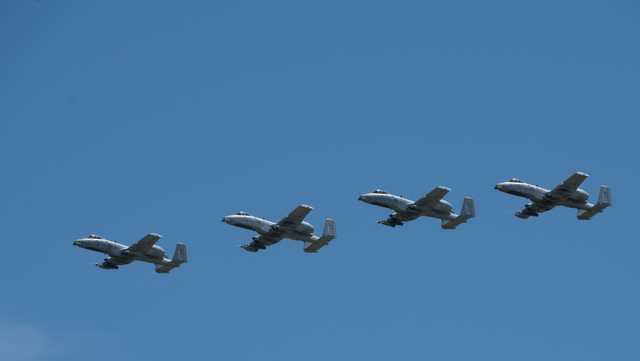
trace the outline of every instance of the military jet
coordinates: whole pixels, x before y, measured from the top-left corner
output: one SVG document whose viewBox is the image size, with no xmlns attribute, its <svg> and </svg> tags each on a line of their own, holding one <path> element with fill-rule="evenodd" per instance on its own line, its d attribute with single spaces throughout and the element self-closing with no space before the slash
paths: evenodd
<svg viewBox="0 0 640 361">
<path fill-rule="evenodd" d="M 165 251 L 160 247 L 154 244 L 162 237 L 159 234 L 151 233 L 132 245 L 128 246 L 94 235 L 79 239 L 73 242 L 73 245 L 86 249 L 106 254 L 108 257 L 101 263 L 96 264 L 97 267 L 104 269 L 118 269 L 119 266 L 128 264 L 134 261 L 141 261 L 156 264 L 156 273 L 168 273 L 173 269 L 187 262 L 187 250 L 185 244 L 179 243 L 176 246 L 173 258 L 169 259 L 165 257 Z"/>
<path fill-rule="evenodd" d="M 379 189 L 360 195 L 358 199 L 363 202 L 374 205 L 390 209 L 394 211 L 387 219 L 378 221 L 379 224 L 391 227 L 401 226 L 407 221 L 411 221 L 424 216 L 442 219 L 441 227 L 444 229 L 454 229 L 459 225 L 466 222 L 475 216 L 475 207 L 473 199 L 469 197 L 464 198 L 461 214 L 457 214 L 452 211 L 453 207 L 450 203 L 443 199 L 450 189 L 442 186 L 438 186 L 417 201 L 413 201 L 400 196 L 389 193 Z"/>
<path fill-rule="evenodd" d="M 611 193 L 607 186 L 601 186 L 597 203 L 593 204 L 588 202 L 589 194 L 584 190 L 578 187 L 589 177 L 586 173 L 576 172 L 559 185 L 552 190 L 549 190 L 539 186 L 527 183 L 514 177 L 508 181 L 496 184 L 495 189 L 505 193 L 521 197 L 527 198 L 531 201 L 525 205 L 524 209 L 515 213 L 515 216 L 524 219 L 531 217 L 537 217 L 539 214 L 550 210 L 557 206 L 563 206 L 578 209 L 577 218 L 580 220 L 588 220 L 608 207 L 612 205 L 611 200 Z"/>
<path fill-rule="evenodd" d="M 335 221 L 332 219 L 325 219 L 324 230 L 322 237 L 314 234 L 314 227 L 303 220 L 313 208 L 307 205 L 299 205 L 286 217 L 281 220 L 277 223 L 251 215 L 245 212 L 240 212 L 227 216 L 222 219 L 223 222 L 234 226 L 254 231 L 259 234 L 253 237 L 251 242 L 240 247 L 249 252 L 256 252 L 279 242 L 283 239 L 288 239 L 302 241 L 304 242 L 304 252 L 310 253 L 314 253 L 326 245 L 336 237 L 336 232 Z"/>
</svg>

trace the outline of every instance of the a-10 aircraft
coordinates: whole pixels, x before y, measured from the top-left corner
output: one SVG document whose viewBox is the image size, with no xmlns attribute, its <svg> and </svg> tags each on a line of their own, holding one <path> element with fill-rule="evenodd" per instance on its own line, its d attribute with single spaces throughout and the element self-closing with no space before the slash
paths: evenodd
<svg viewBox="0 0 640 361">
<path fill-rule="evenodd" d="M 97 267 L 104 269 L 118 269 L 119 266 L 128 264 L 134 261 L 141 261 L 155 264 L 157 273 L 168 273 L 173 269 L 187 262 L 187 250 L 185 244 L 177 243 L 173 258 L 169 259 L 165 257 L 165 251 L 160 247 L 154 244 L 162 237 L 159 234 L 151 233 L 132 245 L 128 246 L 94 235 L 79 239 L 73 242 L 74 246 L 106 254 L 108 257 L 104 259 L 103 263 L 96 264 Z"/>
<path fill-rule="evenodd" d="M 380 224 L 391 227 L 401 226 L 407 221 L 411 221 L 423 216 L 437 218 L 441 220 L 441 227 L 444 229 L 454 229 L 459 225 L 466 222 L 475 216 L 475 207 L 473 199 L 469 197 L 464 198 L 462 209 L 460 214 L 454 214 L 452 205 L 442 198 L 451 190 L 442 186 L 438 186 L 417 201 L 413 201 L 378 189 L 378 190 L 360 195 L 358 199 L 363 202 L 374 205 L 390 209 L 394 211 L 388 218 L 377 222 Z"/>
<path fill-rule="evenodd" d="M 521 197 L 527 198 L 531 201 L 525 205 L 524 209 L 514 214 L 519 218 L 526 219 L 532 216 L 537 217 L 539 214 L 550 210 L 557 206 L 563 206 L 578 209 L 577 218 L 581 220 L 588 220 L 608 207 L 612 205 L 610 189 L 606 186 L 601 186 L 597 203 L 593 204 L 588 202 L 589 194 L 584 190 L 578 187 L 589 177 L 586 173 L 576 172 L 568 178 L 562 183 L 551 190 L 535 185 L 524 182 L 516 178 L 513 178 L 506 182 L 498 183 L 494 188 L 502 192 Z"/>
<path fill-rule="evenodd" d="M 289 215 L 278 222 L 274 222 L 251 215 L 245 212 L 240 212 L 227 216 L 222 219 L 223 222 L 234 226 L 254 231 L 259 234 L 253 237 L 251 243 L 240 246 L 245 250 L 249 252 L 256 252 L 281 241 L 283 239 L 288 239 L 302 241 L 304 242 L 304 252 L 310 253 L 314 253 L 326 245 L 336 237 L 336 228 L 334 219 L 325 219 L 324 230 L 322 237 L 314 234 L 314 227 L 309 223 L 303 220 L 313 208 L 307 205 L 298 205 Z"/>
</svg>

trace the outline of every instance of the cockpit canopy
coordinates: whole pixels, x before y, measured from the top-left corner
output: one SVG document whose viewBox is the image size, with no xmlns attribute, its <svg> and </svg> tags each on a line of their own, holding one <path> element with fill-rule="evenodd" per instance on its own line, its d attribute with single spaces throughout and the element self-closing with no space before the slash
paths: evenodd
<svg viewBox="0 0 640 361">
<path fill-rule="evenodd" d="M 249 213 L 242 211 L 238 212 L 237 211 L 236 215 L 243 216 L 249 216 Z"/>
<path fill-rule="evenodd" d="M 372 193 L 377 194 L 387 194 L 389 193 L 385 191 L 380 189 L 374 189 L 376 190 L 372 191 Z"/>
<path fill-rule="evenodd" d="M 104 238 L 100 236 L 95 234 L 90 234 L 90 235 L 86 237 L 89 239 L 102 239 Z"/>
<path fill-rule="evenodd" d="M 517 183 L 523 183 L 525 182 L 517 178 L 512 178 L 508 181 L 510 182 Z"/>
</svg>

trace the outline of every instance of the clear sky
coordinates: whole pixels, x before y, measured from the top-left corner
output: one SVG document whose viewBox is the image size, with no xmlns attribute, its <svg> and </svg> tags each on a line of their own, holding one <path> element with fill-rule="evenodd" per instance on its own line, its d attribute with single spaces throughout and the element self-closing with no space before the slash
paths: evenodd
<svg viewBox="0 0 640 361">
<path fill-rule="evenodd" d="M 282 1 L 41 1 L 10 0 L 0 3 L 0 230 L 3 256 L 0 265 L 0 359 L 20 361 L 59 360 L 402 360 L 579 361 L 640 359 L 640 272 L 637 228 L 640 55 L 640 8 L 636 1 Z M 584 186 L 595 197 L 601 183 L 612 187 L 615 206 L 588 222 L 577 222 L 574 210 L 559 209 L 527 222 L 512 216 L 526 201 L 494 191 L 494 184 L 514 176 L 552 188 L 577 169 L 591 174 Z M 242 210 L 277 220 L 301 202 L 315 206 L 308 219 L 320 229 L 325 216 L 337 219 L 338 238 L 318 254 L 304 254 L 300 242 L 286 241 L 255 255 L 239 249 L 253 234 L 221 223 L 223 215 Z M 447 198 L 458 209 L 465 194 L 476 198 L 478 217 L 454 231 L 443 231 L 435 219 L 422 219 L 393 230 L 374 223 L 390 212 L 356 201 L 359 194 L 378 187 L 416 199 L 438 184 L 453 188 Z M 72 241 L 93 232 L 129 244 L 151 231 L 163 234 L 160 244 L 172 254 L 176 241 L 189 244 L 189 263 L 167 275 L 155 274 L 150 264 L 137 263 L 112 272 L 93 267 L 103 256 L 73 247 Z"/>
</svg>

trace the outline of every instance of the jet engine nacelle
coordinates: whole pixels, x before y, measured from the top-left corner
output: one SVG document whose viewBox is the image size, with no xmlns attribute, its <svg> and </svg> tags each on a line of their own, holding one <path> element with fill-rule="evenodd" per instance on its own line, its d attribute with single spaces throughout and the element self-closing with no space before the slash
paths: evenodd
<svg viewBox="0 0 640 361">
<path fill-rule="evenodd" d="M 310 223 L 306 222 L 302 222 L 301 224 L 296 227 L 296 231 L 300 233 L 307 234 L 311 234 L 314 232 L 314 228 Z"/>
<path fill-rule="evenodd" d="M 153 258 L 158 258 L 160 259 L 164 257 L 165 255 L 165 250 L 162 248 L 156 245 L 155 245 L 147 252 L 147 256 Z"/>
<path fill-rule="evenodd" d="M 587 200 L 589 197 L 589 193 L 582 189 L 579 189 L 571 195 L 571 199 L 575 201 L 582 202 L 587 201 Z"/>
</svg>

